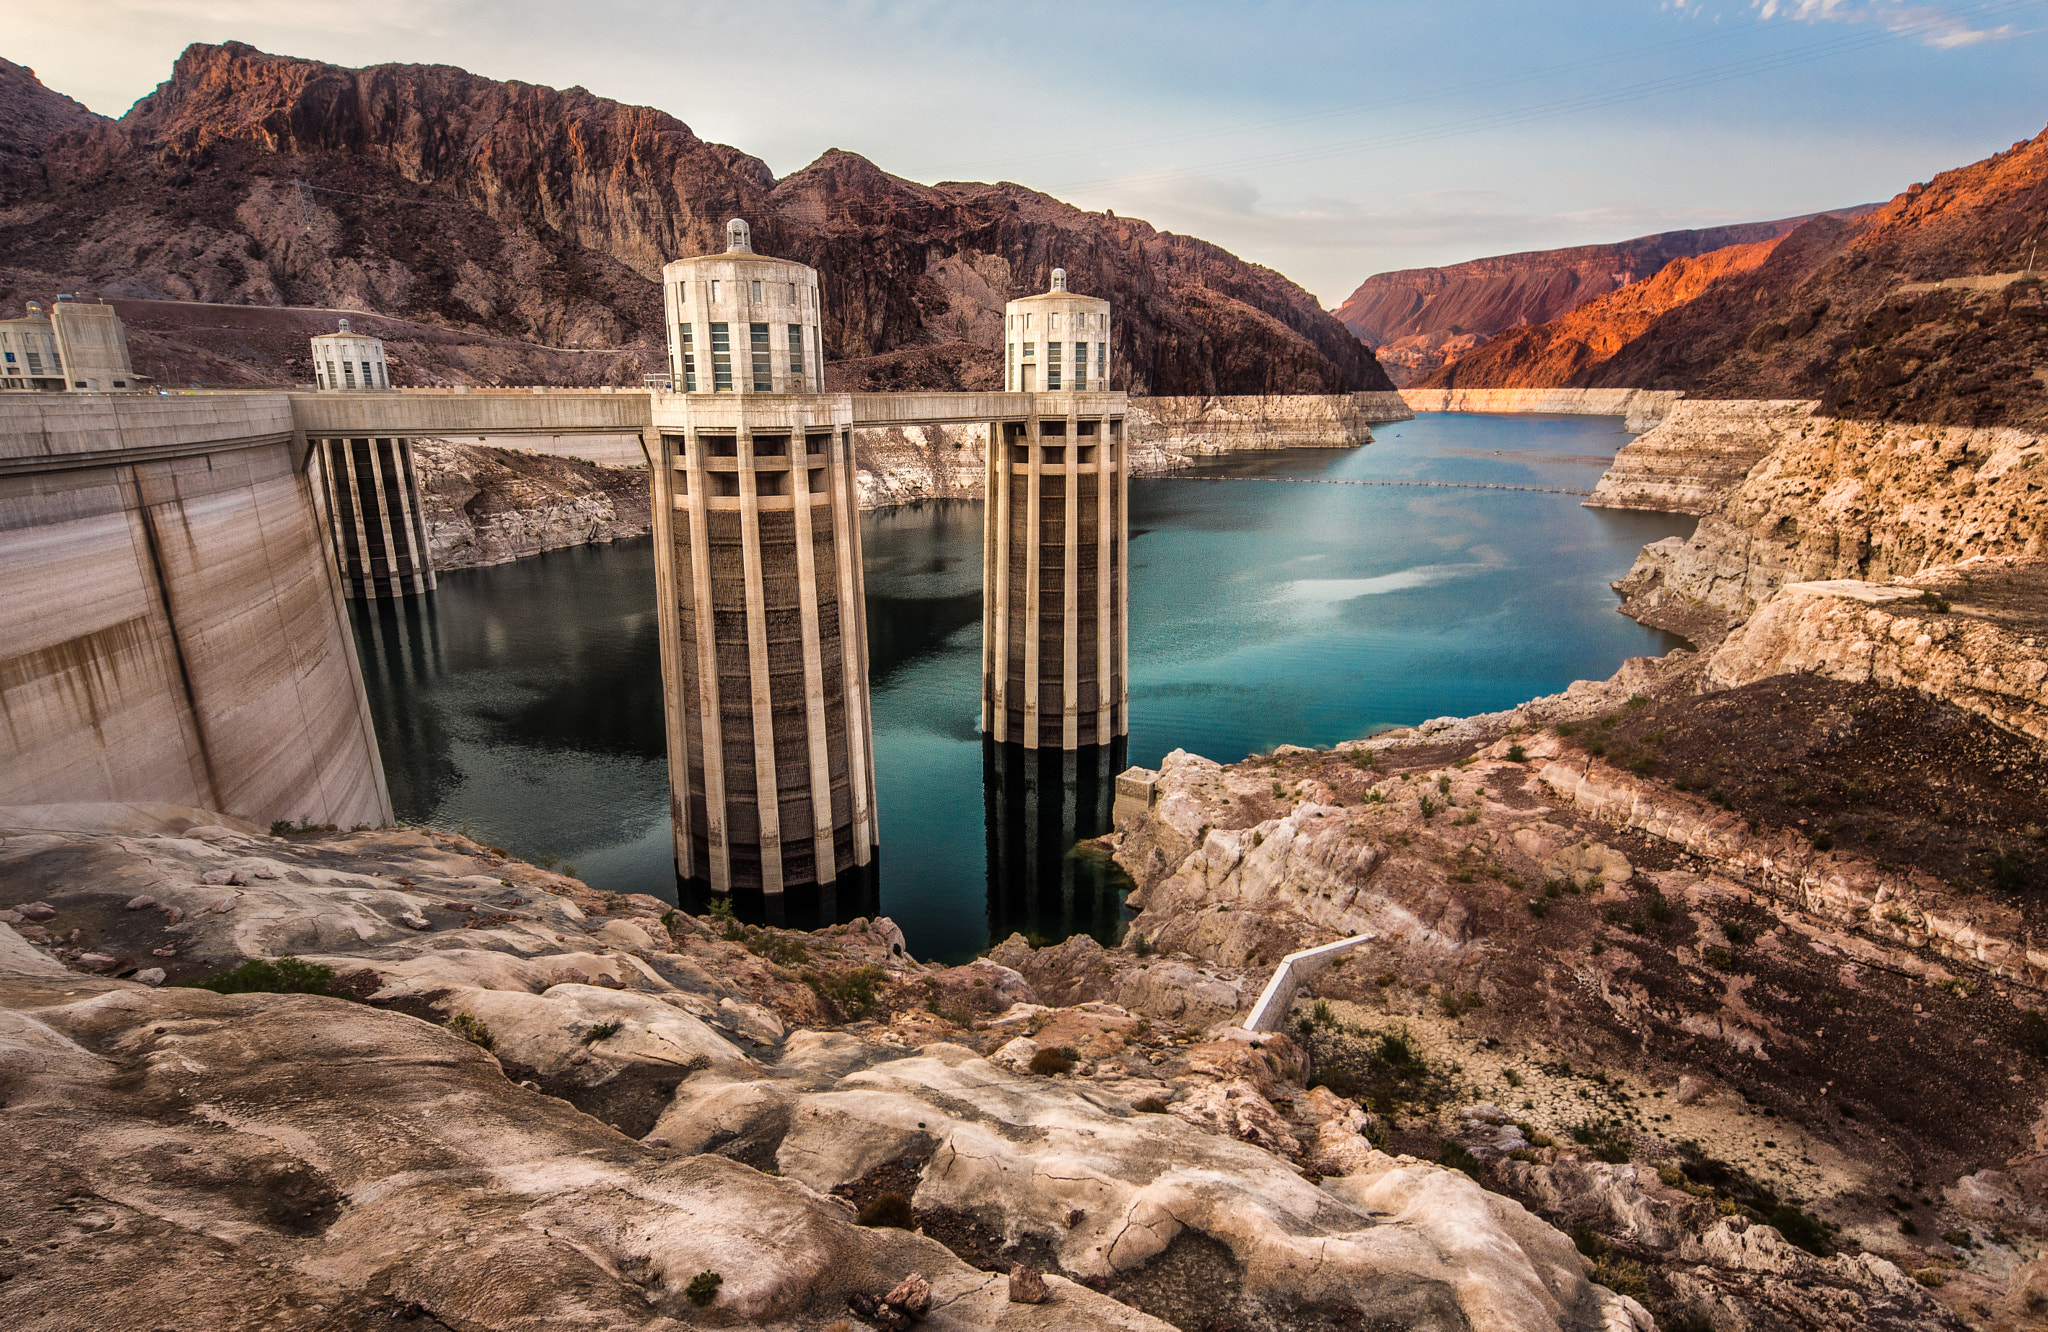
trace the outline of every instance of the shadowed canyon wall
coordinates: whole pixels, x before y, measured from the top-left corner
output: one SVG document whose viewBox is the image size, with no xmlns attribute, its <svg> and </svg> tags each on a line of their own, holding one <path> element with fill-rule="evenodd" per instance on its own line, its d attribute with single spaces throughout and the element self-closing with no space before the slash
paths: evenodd
<svg viewBox="0 0 2048 1332">
<path fill-rule="evenodd" d="M 1048 287 L 1051 268 L 1065 266 L 1074 288 L 1117 304 L 1114 387 L 1161 394 L 1337 393 L 1391 388 L 1369 350 L 1295 283 L 1205 242 L 1107 213 L 1087 213 L 1016 184 L 910 183 L 837 149 L 784 180 L 738 149 L 706 142 L 668 114 L 570 90 L 488 80 L 451 67 L 393 65 L 354 70 L 229 45 L 188 47 L 167 81 L 118 121 L 78 116 L 18 65 L 0 69 L 0 102 L 24 116 L 13 156 L 0 147 L 1 302 L 20 302 L 47 287 L 130 298 L 377 311 L 484 345 L 401 355 L 399 383 L 626 382 L 663 367 L 658 267 L 671 258 L 721 249 L 724 220 L 746 216 L 759 250 L 810 263 L 823 275 L 830 387 L 982 388 L 994 384 L 1004 302 Z M 200 350 L 249 370 L 239 382 L 292 383 L 291 354 L 209 336 Z M 216 324 L 201 311 L 156 310 L 163 347 L 138 347 L 138 361 L 204 365 L 176 329 Z M 528 365 L 502 342 L 532 344 Z"/>
</svg>

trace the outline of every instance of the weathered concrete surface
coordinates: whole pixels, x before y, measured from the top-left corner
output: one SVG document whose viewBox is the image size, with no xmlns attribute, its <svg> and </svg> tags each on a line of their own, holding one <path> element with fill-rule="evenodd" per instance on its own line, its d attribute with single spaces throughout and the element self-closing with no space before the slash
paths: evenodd
<svg viewBox="0 0 2048 1332">
<path fill-rule="evenodd" d="M 1404 401 L 1415 412 L 1456 412 L 1615 415 L 1627 417 L 1626 429 L 1637 433 L 1651 429 L 1683 394 L 1676 391 L 1628 389 L 1409 389 L 1399 390 Z"/>
<path fill-rule="evenodd" d="M 0 690 L 8 761 L 0 766 L 0 804 L 37 804 L 70 801 L 162 801 L 217 808 L 260 824 L 287 817 L 346 826 L 389 822 L 390 809 L 347 621 L 313 496 L 292 443 L 293 419 L 284 395 L 67 395 L 0 400 Z"/>
</svg>

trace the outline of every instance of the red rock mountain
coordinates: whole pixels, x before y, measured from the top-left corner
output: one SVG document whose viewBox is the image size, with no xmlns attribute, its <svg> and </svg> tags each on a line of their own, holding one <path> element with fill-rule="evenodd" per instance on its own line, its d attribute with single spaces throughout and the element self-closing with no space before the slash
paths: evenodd
<svg viewBox="0 0 2048 1332">
<path fill-rule="evenodd" d="M 1585 303 L 1655 275 L 1676 260 L 1723 248 L 1778 239 L 1815 215 L 1771 221 L 1655 234 L 1615 243 L 1492 256 L 1445 267 L 1393 271 L 1368 277 L 1336 311 L 1336 316 L 1364 341 L 1379 348 L 1379 358 L 1399 383 L 1412 382 L 1507 330 L 1550 321 Z M 1874 208 L 1875 204 L 1839 212 L 1851 217 Z"/>
<path fill-rule="evenodd" d="M 1713 279 L 1644 322 L 1620 291 L 1496 349 L 1490 345 L 1430 377 L 1433 387 L 1559 386 L 1675 388 L 1703 397 L 1816 398 L 1830 415 L 1965 425 L 2048 422 L 2048 308 L 2035 247 L 2048 238 L 2048 131 L 1982 161 L 1938 175 L 1857 220 L 1817 217 L 1778 242 L 1759 264 L 1731 258 Z M 1574 344 L 1603 351 L 1591 357 L 1572 353 Z"/>
<path fill-rule="evenodd" d="M 658 270 L 666 260 L 719 247 L 726 218 L 747 217 L 760 249 L 814 263 L 824 279 L 830 380 L 972 387 L 997 383 L 1001 307 L 1006 300 L 1046 288 L 1052 266 L 1067 267 L 1073 287 L 1117 302 L 1117 386 L 1157 393 L 1331 392 L 1389 387 L 1370 351 L 1293 282 L 1206 243 L 1107 214 L 1086 213 L 1015 184 L 912 184 L 838 150 L 779 182 L 758 158 L 703 140 L 666 113 L 569 90 L 485 79 L 449 66 L 390 65 L 354 70 L 229 45 L 189 47 L 166 82 L 123 117 L 55 125 L 0 181 L 0 303 L 52 288 L 156 300 L 368 310 L 419 324 L 583 354 L 587 380 L 617 376 L 618 350 L 652 371 L 662 364 Z M 240 363 L 244 380 L 290 379 L 269 353 L 180 348 L 167 324 L 161 350 L 168 368 Z M 489 356 L 417 361 L 400 352 L 400 374 L 420 381 L 517 378 L 519 370 Z M 527 372 L 578 383 L 555 349 Z M 11 102 L 27 94 L 12 74 L 0 86 Z"/>
</svg>

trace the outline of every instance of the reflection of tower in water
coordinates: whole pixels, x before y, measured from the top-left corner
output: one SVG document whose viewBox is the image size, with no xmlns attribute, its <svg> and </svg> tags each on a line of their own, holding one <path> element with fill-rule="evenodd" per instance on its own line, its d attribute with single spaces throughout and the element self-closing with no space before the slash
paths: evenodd
<svg viewBox="0 0 2048 1332">
<path fill-rule="evenodd" d="M 1101 852 L 1075 845 L 1110 831 L 1115 778 L 1126 767 L 1126 742 L 1120 738 L 1111 744 L 1074 749 L 1028 748 L 984 739 L 984 781 L 988 858 L 990 937 L 997 942 L 1015 931 L 1053 941 L 1084 932 L 1107 944 L 1117 941 L 1123 925 L 1123 897 L 1131 885 L 1128 877 Z"/>
</svg>

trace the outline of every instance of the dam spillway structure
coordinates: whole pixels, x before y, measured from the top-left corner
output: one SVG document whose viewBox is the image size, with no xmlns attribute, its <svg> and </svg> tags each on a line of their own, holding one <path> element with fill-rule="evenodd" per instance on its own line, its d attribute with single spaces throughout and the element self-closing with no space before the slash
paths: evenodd
<svg viewBox="0 0 2048 1332">
<path fill-rule="evenodd" d="M 319 462 L 321 496 L 345 595 L 365 601 L 422 594 L 436 588 L 411 438 L 403 436 L 330 436 L 310 440 Z M 320 392 L 358 392 L 390 389 L 387 360 L 381 339 L 352 331 L 348 318 L 341 318 L 337 332 L 310 338 L 310 354 Z"/>
<path fill-rule="evenodd" d="M 1110 302 L 1069 292 L 1064 269 L 1053 269 L 1050 291 L 1008 302 L 1004 321 L 1006 386 L 1031 404 L 1023 419 L 995 423 L 988 447 L 984 531 L 984 619 L 982 732 L 992 743 L 1064 750 L 1110 745 L 1128 734 L 1127 458 L 1122 395 L 1109 393 Z"/>
<path fill-rule="evenodd" d="M 852 452 L 852 400 L 823 393 L 819 274 L 805 264 L 754 253 L 746 223 L 729 222 L 725 252 L 672 261 L 662 272 L 673 393 L 654 393 L 649 453 L 676 868 L 683 884 L 716 893 L 760 893 L 774 908 L 791 891 L 864 899 L 873 896 L 878 850 L 859 515 Z"/>
</svg>

